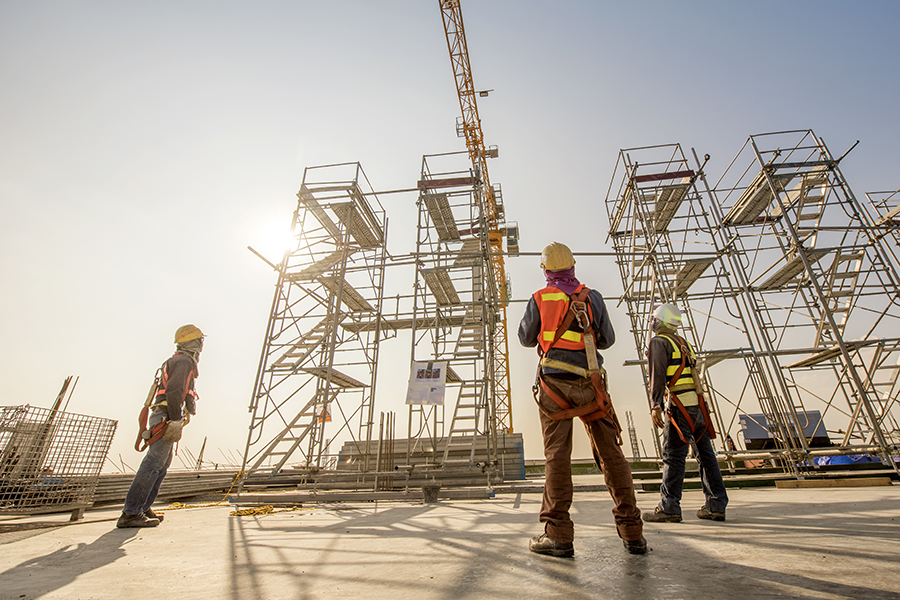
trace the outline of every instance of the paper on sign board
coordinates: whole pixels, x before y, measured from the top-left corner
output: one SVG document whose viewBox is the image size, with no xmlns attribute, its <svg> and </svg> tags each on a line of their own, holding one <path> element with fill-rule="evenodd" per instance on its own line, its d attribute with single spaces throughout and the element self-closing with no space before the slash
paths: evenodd
<svg viewBox="0 0 900 600">
<path fill-rule="evenodd" d="M 446 383 L 447 361 L 430 361 L 424 362 L 414 361 L 412 365 L 406 403 L 412 405 L 443 405 Z"/>
</svg>

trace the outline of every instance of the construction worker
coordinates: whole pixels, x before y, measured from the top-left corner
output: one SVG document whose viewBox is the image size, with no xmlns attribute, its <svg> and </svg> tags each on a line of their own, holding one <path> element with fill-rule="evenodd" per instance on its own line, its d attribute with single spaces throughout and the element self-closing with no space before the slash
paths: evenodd
<svg viewBox="0 0 900 600">
<path fill-rule="evenodd" d="M 683 320 L 681 311 L 674 304 L 662 304 L 655 308 L 650 319 L 650 328 L 654 335 L 649 344 L 648 351 L 652 423 L 663 431 L 663 480 L 660 488 L 661 500 L 653 513 L 644 513 L 644 520 L 650 522 L 682 522 L 681 500 L 687 454 L 692 444 L 696 448 L 705 503 L 697 512 L 697 518 L 724 522 L 728 498 L 711 440 L 715 434 L 696 371 L 696 354 L 690 344 L 675 332 Z M 668 396 L 668 406 L 664 408 L 664 399 Z"/>
<path fill-rule="evenodd" d="M 178 328 L 175 334 L 176 353 L 162 364 L 157 393 L 152 405 L 148 431 L 153 433 L 145 456 L 127 494 L 122 514 L 117 523 L 118 528 L 139 527 L 156 527 L 165 517 L 151 509 L 172 460 L 174 444 L 180 440 L 183 427 L 195 413 L 197 396 L 193 383 L 198 375 L 198 360 L 203 347 L 204 333 L 194 325 L 185 325 Z"/>
<path fill-rule="evenodd" d="M 573 420 L 576 416 L 583 420 L 591 444 L 594 460 L 603 473 L 608 490 L 615 504 L 613 513 L 618 533 L 629 553 L 640 554 L 647 553 L 647 543 L 642 534 L 641 514 L 637 506 L 630 466 L 621 449 L 621 428 L 610 403 L 599 349 L 607 349 L 615 342 L 615 335 L 601 294 L 584 286 L 576 279 L 574 269 L 575 261 L 570 248 L 554 241 L 543 250 L 541 264 L 548 285 L 534 294 L 529 301 L 518 329 L 519 342 L 526 347 L 537 347 L 541 358 L 534 390 L 540 413 L 545 455 L 545 480 L 540 520 L 544 525 L 544 533 L 531 539 L 529 545 L 531 552 L 556 556 L 573 556 L 574 525 L 569 513 L 573 495 L 571 464 Z"/>
</svg>

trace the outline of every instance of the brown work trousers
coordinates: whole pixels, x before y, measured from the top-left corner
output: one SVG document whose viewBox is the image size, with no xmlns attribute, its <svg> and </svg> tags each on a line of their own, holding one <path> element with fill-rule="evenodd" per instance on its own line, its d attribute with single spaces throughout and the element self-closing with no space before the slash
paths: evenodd
<svg viewBox="0 0 900 600">
<path fill-rule="evenodd" d="M 573 419 L 553 420 L 544 413 L 555 413 L 561 408 L 541 389 L 539 401 L 543 409 L 540 413 L 544 445 L 545 465 L 545 481 L 540 519 L 545 525 L 545 533 L 556 542 L 567 543 L 574 541 L 574 525 L 569 514 L 573 496 L 571 461 L 573 438 Z M 642 523 L 640 511 L 637 506 L 630 466 L 617 442 L 619 429 L 611 413 L 607 417 L 585 424 L 595 462 L 604 475 L 605 483 L 615 505 L 612 511 L 619 537 L 625 540 L 639 540 L 642 536 Z M 588 378 L 566 379 L 544 375 L 544 381 L 575 408 L 590 403 L 594 398 L 594 390 Z"/>
</svg>

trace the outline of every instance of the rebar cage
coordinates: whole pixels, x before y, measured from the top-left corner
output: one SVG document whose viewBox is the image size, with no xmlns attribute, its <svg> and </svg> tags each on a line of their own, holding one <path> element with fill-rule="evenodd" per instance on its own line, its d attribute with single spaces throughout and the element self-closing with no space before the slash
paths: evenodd
<svg viewBox="0 0 900 600">
<path fill-rule="evenodd" d="M 101 469 L 111 444 L 118 421 L 25 405 L 0 407 L 0 514 L 30 514 L 82 509 L 91 505 Z"/>
</svg>

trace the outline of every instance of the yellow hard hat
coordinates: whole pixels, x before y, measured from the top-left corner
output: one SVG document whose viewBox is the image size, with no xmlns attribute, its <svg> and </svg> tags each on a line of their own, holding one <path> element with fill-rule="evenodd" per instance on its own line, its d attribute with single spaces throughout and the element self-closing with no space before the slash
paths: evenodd
<svg viewBox="0 0 900 600">
<path fill-rule="evenodd" d="M 575 261 L 571 250 L 564 244 L 557 242 L 553 242 L 545 247 L 541 255 L 541 268 L 550 271 L 560 271 L 568 269 L 575 265 Z"/>
<path fill-rule="evenodd" d="M 187 324 L 178 328 L 175 333 L 175 343 L 178 344 L 204 337 L 204 335 L 199 328 L 192 324 Z"/>
</svg>

